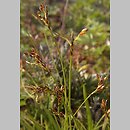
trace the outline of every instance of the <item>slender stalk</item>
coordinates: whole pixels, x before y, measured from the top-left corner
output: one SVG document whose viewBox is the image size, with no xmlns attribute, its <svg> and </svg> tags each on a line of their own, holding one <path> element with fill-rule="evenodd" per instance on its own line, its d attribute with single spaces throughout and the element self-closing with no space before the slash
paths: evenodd
<svg viewBox="0 0 130 130">
<path fill-rule="evenodd" d="M 40 117 L 41 125 L 43 125 L 43 115 L 41 113 Z"/>
<path fill-rule="evenodd" d="M 62 68 L 64 81 L 64 85 L 66 88 L 66 80 L 64 67 L 63 62 L 62 56 L 59 49 L 58 45 L 54 42 L 54 43 L 57 48 L 58 54 L 59 52 L 61 66 Z M 55 34 L 54 34 L 52 29 L 50 28 L 48 28 L 51 34 L 54 41 L 55 41 Z"/>
<path fill-rule="evenodd" d="M 73 115 L 74 117 L 80 109 L 84 104 L 91 96 L 97 92 L 97 89 L 93 91 L 82 103 Z"/>
<path fill-rule="evenodd" d="M 69 100 L 68 104 L 69 110 L 70 113 L 71 111 L 71 89 L 72 75 L 72 54 L 70 54 L 70 60 L 69 73 L 69 98 L 68 96 Z M 69 115 L 69 120 L 70 130 L 71 130 L 71 117 Z"/>
<path fill-rule="evenodd" d="M 102 116 L 95 126 L 94 130 L 95 129 L 96 129 L 102 120 L 104 119 L 105 115 L 106 114 L 102 115 Z"/>
<path fill-rule="evenodd" d="M 64 129 L 67 130 L 68 130 L 68 116 L 67 103 L 68 102 L 67 95 L 67 87 L 66 83 L 65 70 L 64 69 L 62 56 L 60 53 L 60 60 L 62 68 L 64 81 L 64 85 L 65 91 L 64 90 L 65 100 L 65 106 L 64 104 L 65 108 L 65 125 Z"/>
<path fill-rule="evenodd" d="M 34 116 L 34 120 L 36 120 L 38 112 L 38 111 L 37 109 Z M 33 128 L 35 129 L 35 124 L 33 124 Z"/>
<path fill-rule="evenodd" d="M 54 61 L 54 58 L 53 58 L 51 49 L 48 43 L 48 41 L 46 36 L 45 34 L 45 38 L 46 44 L 48 48 L 50 55 L 51 58 L 54 65 L 56 71 L 58 75 L 60 80 L 60 84 L 62 85 L 62 82 L 60 77 L 58 71 L 56 64 Z"/>
<path fill-rule="evenodd" d="M 65 20 L 67 9 L 69 0 L 66 0 L 66 2 L 64 8 L 63 17 L 62 21 L 61 32 L 64 30 L 65 26 Z"/>
<path fill-rule="evenodd" d="M 102 130 L 105 130 L 107 126 L 108 122 L 108 120 L 107 115 L 104 120 L 103 127 L 102 125 Z"/>
</svg>

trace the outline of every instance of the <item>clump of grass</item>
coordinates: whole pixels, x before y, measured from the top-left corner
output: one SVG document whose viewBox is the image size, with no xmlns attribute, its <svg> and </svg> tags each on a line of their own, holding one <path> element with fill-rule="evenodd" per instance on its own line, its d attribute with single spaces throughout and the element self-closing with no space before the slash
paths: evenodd
<svg viewBox="0 0 130 130">
<path fill-rule="evenodd" d="M 87 33 L 88 29 L 84 28 L 77 36 L 74 36 L 73 31 L 70 36 L 70 37 L 62 35 L 54 31 L 49 20 L 48 12 L 48 8 L 45 2 L 40 5 L 36 15 L 32 15 L 46 28 L 50 36 L 46 35 L 46 32 L 44 32 L 44 36 L 48 50 L 49 50 L 49 54 L 48 58 L 52 60 L 48 65 L 44 60 L 44 59 L 39 53 L 39 52 L 34 45 L 31 51 L 25 52 L 26 62 L 24 71 L 21 71 L 21 90 L 23 87 L 23 95 L 27 98 L 24 98 L 25 102 L 24 109 L 21 109 L 21 127 L 26 130 L 93 130 L 93 129 L 97 130 L 101 127 L 105 130 L 105 128 L 109 129 L 109 110 L 106 106 L 107 102 L 103 99 L 101 104 L 101 108 L 104 114 L 95 125 L 94 120 L 93 122 L 89 101 L 90 97 L 96 94 L 100 94 L 105 88 L 106 77 L 101 77 L 97 74 L 97 80 L 98 82 L 96 87 L 89 94 L 85 83 L 81 83 L 79 87 L 83 90 L 82 93 L 83 99 L 78 106 L 72 106 L 73 102 L 72 98 L 73 78 L 73 72 L 76 71 L 73 64 L 73 55 L 74 47 L 78 39 Z M 68 43 L 68 49 L 69 57 L 66 61 L 65 56 L 62 54 L 59 43 L 57 42 L 57 38 L 60 38 Z M 41 71 L 41 77 L 42 82 L 41 85 L 33 79 L 35 76 L 36 71 L 33 78 L 32 74 L 27 67 L 29 68 L 33 66 L 38 72 Z M 77 113 L 81 114 L 79 111 L 84 107 L 86 112 L 86 117 L 83 121 L 77 117 Z M 34 101 L 27 104 L 28 97 Z M 28 81 L 30 77 L 34 84 L 30 84 Z M 56 57 L 54 57 L 52 53 L 56 49 Z M 29 78 L 23 79 L 24 75 Z M 49 78 L 51 77 L 52 79 L 52 84 Z M 30 62 L 28 60 L 30 56 Z M 49 68 L 49 65 L 53 67 Z M 22 96 L 22 91 L 21 94 Z"/>
</svg>

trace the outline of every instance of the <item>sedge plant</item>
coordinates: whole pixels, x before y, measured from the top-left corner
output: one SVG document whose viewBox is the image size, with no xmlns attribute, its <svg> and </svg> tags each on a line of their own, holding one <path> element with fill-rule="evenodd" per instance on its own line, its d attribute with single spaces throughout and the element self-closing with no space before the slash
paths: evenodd
<svg viewBox="0 0 130 130">
<path fill-rule="evenodd" d="M 40 68 L 43 81 L 45 85 L 41 87 L 33 78 L 32 74 L 22 67 L 21 72 L 21 92 L 23 89 L 26 99 L 22 106 L 23 110 L 21 110 L 21 125 L 24 130 L 91 130 L 96 129 L 98 130 L 102 120 L 104 119 L 104 124 L 101 128 L 105 129 L 109 121 L 108 113 L 106 109 L 103 116 L 96 125 L 93 122 L 89 105 L 88 99 L 95 94 L 102 91 L 104 88 L 104 82 L 99 82 L 97 87 L 89 95 L 87 92 L 86 87 L 84 84 L 81 86 L 83 89 L 83 102 L 78 106 L 76 110 L 72 109 L 72 91 L 73 65 L 73 50 L 76 43 L 78 39 L 87 33 L 88 29 L 84 28 L 76 37 L 72 32 L 69 38 L 57 32 L 55 32 L 51 25 L 49 18 L 48 11 L 48 7 L 45 2 L 40 5 L 36 15 L 33 15 L 35 19 L 39 21 L 46 30 L 44 34 L 45 41 L 49 52 L 52 63 L 53 69 L 47 65 L 43 58 L 39 53 L 39 52 L 35 46 L 35 42 L 32 46 L 34 47 L 28 52 L 24 53 L 25 57 L 30 57 L 31 61 L 26 60 L 26 64 L 32 67 L 36 67 L 36 69 Z M 66 68 L 66 63 L 61 52 L 60 46 L 57 41 L 57 38 L 60 38 L 65 41 L 68 45 L 69 54 L 68 67 L 68 71 Z M 86 110 L 86 118 L 87 124 L 86 127 L 81 120 L 77 118 L 78 111 L 84 106 Z M 27 86 L 22 76 L 24 75 L 31 79 L 34 84 L 31 86 Z M 56 62 L 56 58 L 53 55 L 53 49 L 57 50 L 56 51 L 56 57 L 58 57 L 61 70 L 60 70 L 62 74 L 59 73 L 59 68 Z M 52 78 L 52 83 L 47 83 L 48 75 Z M 68 4 L 68 0 L 67 0 L 65 8 L 66 9 Z M 30 34 L 29 37 L 33 40 L 32 36 Z M 53 75 L 53 70 L 57 74 Z M 49 33 L 49 36 L 45 33 Z M 27 97 L 31 97 L 28 100 Z"/>
</svg>

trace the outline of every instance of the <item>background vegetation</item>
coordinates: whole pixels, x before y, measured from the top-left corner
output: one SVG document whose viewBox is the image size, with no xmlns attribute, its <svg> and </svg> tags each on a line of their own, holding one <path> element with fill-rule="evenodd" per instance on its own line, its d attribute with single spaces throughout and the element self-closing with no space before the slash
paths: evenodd
<svg viewBox="0 0 130 130">
<path fill-rule="evenodd" d="M 46 2 L 42 0 L 21 0 L 20 13 L 20 17 L 21 21 L 20 26 L 21 29 L 20 34 L 20 73 L 21 71 L 20 79 L 21 83 L 20 92 L 21 90 L 20 99 L 20 116 L 21 114 L 20 126 L 21 130 L 110 130 L 110 54 L 110 14 L 109 10 L 110 6 L 109 0 L 46 0 Z"/>
</svg>

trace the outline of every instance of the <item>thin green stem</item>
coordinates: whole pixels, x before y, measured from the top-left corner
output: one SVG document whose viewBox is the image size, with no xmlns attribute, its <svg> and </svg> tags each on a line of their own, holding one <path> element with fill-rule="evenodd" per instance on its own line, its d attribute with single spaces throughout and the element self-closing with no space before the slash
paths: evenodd
<svg viewBox="0 0 130 130">
<path fill-rule="evenodd" d="M 64 68 L 63 61 L 61 53 L 59 54 L 60 56 L 60 61 L 62 69 L 63 74 L 64 84 L 65 92 L 64 90 L 65 100 L 65 106 L 64 104 L 65 108 L 65 130 L 68 130 L 68 116 L 67 103 L 68 102 L 67 95 L 67 90 L 66 79 L 65 72 Z"/>
<path fill-rule="evenodd" d="M 67 89 L 66 80 L 65 71 L 63 63 L 63 59 L 61 53 L 59 54 L 60 56 L 60 61 L 62 69 L 64 82 L 64 87 L 65 89 L 64 93 L 65 97 L 65 106 L 64 104 L 65 108 L 65 125 L 64 129 L 67 130 L 68 130 L 68 116 L 67 103 L 68 102 L 67 95 Z"/>
<path fill-rule="evenodd" d="M 91 96 L 97 92 L 97 89 L 93 91 L 82 103 L 73 115 L 74 117 L 80 109 L 84 104 Z"/>
<path fill-rule="evenodd" d="M 51 58 L 56 71 L 60 80 L 60 84 L 62 85 L 62 82 L 60 77 L 58 71 L 56 64 L 52 55 L 52 52 L 50 47 L 48 43 L 48 41 L 46 36 L 45 34 L 45 38 L 46 44 L 48 48 L 50 55 Z"/>
<path fill-rule="evenodd" d="M 66 2 L 64 8 L 63 17 L 62 22 L 61 31 L 62 33 L 65 27 L 65 20 L 67 9 L 69 0 L 66 0 Z"/>
<path fill-rule="evenodd" d="M 95 129 L 96 129 L 102 120 L 104 119 L 105 115 L 106 114 L 102 115 L 102 116 L 95 126 L 94 130 Z"/>
<path fill-rule="evenodd" d="M 69 73 L 69 98 L 68 96 L 69 100 L 68 104 L 69 110 L 70 113 L 71 111 L 71 89 L 72 75 L 72 55 L 70 53 L 70 60 Z M 70 129 L 71 130 L 71 117 L 69 117 L 69 121 Z"/>
<path fill-rule="evenodd" d="M 66 86 L 66 80 L 64 67 L 63 62 L 62 56 L 59 49 L 58 45 L 54 42 L 55 46 L 57 46 L 57 50 L 59 54 L 60 58 L 60 61 L 63 73 L 64 83 L 65 88 Z M 54 41 L 55 41 L 55 35 L 52 30 L 51 28 L 48 28 L 51 34 Z"/>
<path fill-rule="evenodd" d="M 43 125 L 43 115 L 41 113 L 40 117 L 41 125 Z"/>
</svg>

